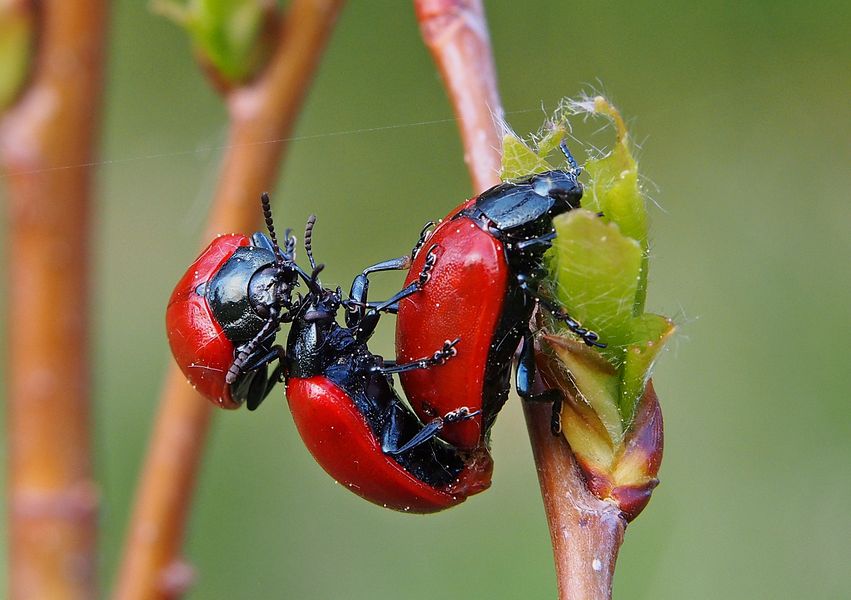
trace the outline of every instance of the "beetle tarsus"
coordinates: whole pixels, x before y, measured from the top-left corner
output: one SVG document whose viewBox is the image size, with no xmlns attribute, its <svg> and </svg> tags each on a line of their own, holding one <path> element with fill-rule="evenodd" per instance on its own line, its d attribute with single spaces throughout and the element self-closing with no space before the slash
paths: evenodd
<svg viewBox="0 0 851 600">
<path fill-rule="evenodd" d="M 579 336 L 588 347 L 606 348 L 607 344 L 600 342 L 599 334 L 584 327 L 577 321 L 553 302 L 547 299 L 542 297 L 531 290 L 525 279 L 521 279 L 521 288 L 530 296 L 534 299 L 557 319 L 565 324 L 571 332 Z"/>
<path fill-rule="evenodd" d="M 421 358 L 407 363 L 398 364 L 393 361 L 386 361 L 383 366 L 375 366 L 372 370 L 388 375 L 397 374 L 420 369 L 425 369 L 441 365 L 457 355 L 456 345 L 460 342 L 460 337 L 453 340 L 446 340 L 442 348 L 434 353 L 430 356 Z"/>
<path fill-rule="evenodd" d="M 428 221 L 422 228 L 417 242 L 413 248 L 410 255 L 411 262 L 417 254 L 420 249 L 425 243 L 430 236 L 432 227 L 434 227 L 435 223 L 434 221 Z"/>
</svg>

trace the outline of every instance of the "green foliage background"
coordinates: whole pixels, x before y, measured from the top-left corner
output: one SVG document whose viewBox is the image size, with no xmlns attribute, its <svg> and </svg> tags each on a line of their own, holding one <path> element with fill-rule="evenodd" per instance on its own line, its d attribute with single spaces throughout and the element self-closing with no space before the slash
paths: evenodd
<svg viewBox="0 0 851 600">
<path fill-rule="evenodd" d="M 851 594 L 849 518 L 851 436 L 849 355 L 850 155 L 847 67 L 850 4 L 754 1 L 742 3 L 612 2 L 593 3 L 487 3 L 507 117 L 520 133 L 536 128 L 561 97 L 591 90 L 606 92 L 629 118 L 652 196 L 662 208 L 651 208 L 652 251 L 648 311 L 674 315 L 680 327 L 654 378 L 666 419 L 666 454 L 653 502 L 628 531 L 615 580 L 616 598 L 841 598 Z M 510 401 L 493 432 L 496 467 L 493 489 L 442 515 L 418 517 L 379 510 L 332 483 L 302 447 L 279 392 L 256 413 L 217 414 L 185 549 L 200 576 L 190 598 L 549 598 L 556 594 L 549 541 L 519 402 Z M 103 492 L 102 579 L 111 581 L 164 370 L 169 363 L 162 315 L 171 287 L 195 255 L 225 136 L 223 108 L 192 62 L 185 34 L 135 0 L 120 0 L 114 10 L 96 236 L 95 336 L 98 474 Z M 310 211 L 319 215 L 314 247 L 330 282 L 347 282 L 365 264 L 406 252 L 426 220 L 440 216 L 471 193 L 449 107 L 407 1 L 354 2 L 345 10 L 310 97 L 274 196 L 278 220 L 299 229 Z M 385 325 L 374 344 L 378 352 L 392 353 L 392 323 Z M 391 275 L 376 278 L 376 297 L 391 293 L 402 280 Z"/>
</svg>

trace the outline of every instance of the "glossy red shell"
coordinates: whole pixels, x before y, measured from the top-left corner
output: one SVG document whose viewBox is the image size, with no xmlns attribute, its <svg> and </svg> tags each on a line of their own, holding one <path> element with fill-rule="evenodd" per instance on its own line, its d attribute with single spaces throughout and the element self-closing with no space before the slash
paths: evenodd
<svg viewBox="0 0 851 600">
<path fill-rule="evenodd" d="M 509 272 L 501 242 L 482 229 L 472 219 L 461 217 L 445 221 L 436 229 L 417 254 L 410 269 L 405 285 L 412 283 L 420 274 L 429 248 L 436 244 L 437 258 L 429 279 L 423 289 L 402 300 L 399 306 L 396 334 L 397 360 L 402 363 L 428 356 L 443 346 L 445 340 L 461 339 L 456 347 L 458 353 L 442 365 L 401 373 L 400 378 L 407 398 L 420 419 L 425 422 L 461 407 L 467 407 L 472 411 L 481 409 L 486 362 L 503 307 Z M 475 418 L 447 425 L 440 433 L 440 437 L 460 448 L 469 449 L 479 445 L 482 437 L 482 418 L 480 414 Z"/>
<path fill-rule="evenodd" d="M 295 423 L 306 446 L 323 469 L 339 483 L 370 502 L 402 512 L 423 513 L 436 512 L 461 503 L 470 495 L 483 491 L 489 487 L 492 468 L 490 456 L 485 452 L 469 460 L 466 467 L 452 485 L 444 489 L 437 489 L 416 478 L 383 452 L 378 441 L 365 419 L 346 392 L 324 376 L 315 376 L 307 379 L 294 378 L 288 379 L 286 395 Z"/>
<path fill-rule="evenodd" d="M 196 292 L 199 286 L 208 282 L 218 271 L 222 264 L 230 258 L 238 247 L 251 245 L 249 238 L 240 234 L 230 234 L 217 237 L 200 255 L 188 269 L 176 286 L 169 301 L 166 313 L 166 324 L 169 343 L 175 360 L 193 387 L 219 407 L 230 409 L 238 408 L 240 404 L 233 401 L 230 392 L 230 386 L 225 383 L 225 376 L 233 361 L 234 348 L 213 315 L 207 300 Z"/>
</svg>

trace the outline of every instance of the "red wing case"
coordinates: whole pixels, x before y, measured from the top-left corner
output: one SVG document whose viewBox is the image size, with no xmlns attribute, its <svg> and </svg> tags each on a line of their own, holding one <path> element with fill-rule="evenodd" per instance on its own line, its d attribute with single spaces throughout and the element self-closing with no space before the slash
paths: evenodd
<svg viewBox="0 0 851 600">
<path fill-rule="evenodd" d="M 217 237 L 188 269 L 176 286 L 169 301 L 166 313 L 166 323 L 168 339 L 174 358 L 192 386 L 219 407 L 236 410 L 240 405 L 232 400 L 225 377 L 234 359 L 234 346 L 227 338 L 215 318 L 203 293 L 203 288 L 233 254 L 238 247 L 250 245 L 250 238 L 240 234 L 229 234 Z"/>
</svg>

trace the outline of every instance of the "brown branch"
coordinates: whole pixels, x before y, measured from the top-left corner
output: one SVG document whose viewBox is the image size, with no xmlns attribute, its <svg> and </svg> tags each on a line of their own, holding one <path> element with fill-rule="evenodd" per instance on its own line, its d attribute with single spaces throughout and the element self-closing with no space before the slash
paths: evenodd
<svg viewBox="0 0 851 600">
<path fill-rule="evenodd" d="M 611 589 L 616 559 L 622 542 L 626 524 L 619 509 L 612 503 L 600 500 L 589 491 L 568 444 L 563 436 L 553 436 L 550 430 L 551 409 L 548 405 L 523 402 L 524 409 L 552 542 L 560 598 L 575 600 L 599 600 L 611 598 Z"/>
<path fill-rule="evenodd" d="M 474 191 L 483 191 L 499 182 L 502 146 L 501 133 L 498 125 L 504 114 L 496 83 L 496 77 L 487 25 L 481 0 L 415 0 L 415 7 L 423 38 L 439 69 L 451 100 L 460 128 L 465 153 L 464 158 L 472 179 Z"/>
<path fill-rule="evenodd" d="M 625 528 L 625 522 L 616 508 L 590 494 L 564 438 L 550 435 L 550 407 L 525 405 L 525 412 L 552 539 L 560 598 L 591 600 L 610 598 L 612 575 Z M 423 36 L 440 70 L 459 123 L 465 150 L 465 158 L 476 191 L 481 191 L 497 183 L 501 156 L 500 128 L 494 115 L 501 117 L 503 113 L 497 90 L 495 72 L 481 0 L 414 0 Z"/>
<path fill-rule="evenodd" d="M 8 188 L 9 250 L 8 288 L 9 310 L 8 430 L 10 550 L 10 598 L 92 598 L 96 596 L 96 514 L 99 495 L 92 475 L 88 330 L 89 232 L 93 168 L 71 166 L 92 163 L 95 152 L 100 112 L 106 24 L 106 1 L 81 3 L 51 0 L 42 3 L 38 20 L 39 42 L 29 86 L 15 107 L 6 115 L 0 128 L 0 160 Z"/>
<path fill-rule="evenodd" d="M 293 0 L 283 21 L 280 44 L 266 69 L 254 84 L 231 91 L 227 96 L 230 121 L 228 148 L 221 171 L 214 202 L 203 239 L 205 243 L 217 233 L 251 231 L 260 221 L 259 194 L 274 185 L 285 146 L 285 141 L 265 143 L 269 140 L 283 140 L 289 136 L 343 0 Z M 114 597 L 121 600 L 179 597 L 191 582 L 191 571 L 178 559 L 196 476 L 201 460 L 213 405 L 193 391 L 177 367 L 173 365 L 166 380 L 159 412 L 139 488 Z"/>
</svg>

